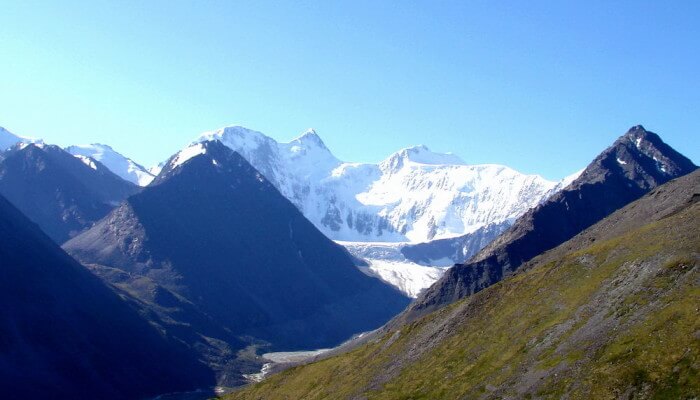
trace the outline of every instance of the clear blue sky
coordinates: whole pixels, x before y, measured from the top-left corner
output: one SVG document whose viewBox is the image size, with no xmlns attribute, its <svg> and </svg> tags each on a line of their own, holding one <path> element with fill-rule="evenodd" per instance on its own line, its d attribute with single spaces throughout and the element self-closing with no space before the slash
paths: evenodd
<svg viewBox="0 0 700 400">
<path fill-rule="evenodd" d="M 399 148 L 420 143 L 440 152 L 452 151 L 471 163 L 501 163 L 555 180 L 586 165 L 593 157 L 631 126 L 642 123 L 697 163 L 700 159 L 700 1 L 619 1 L 440 1 L 192 2 L 152 1 L 65 1 L 59 2 L 3 1 L 0 11 L 0 127 L 62 145 L 95 142 L 107 143 L 147 166 L 160 162 L 203 131 L 237 123 L 286 141 L 312 126 L 340 159 L 375 163 Z"/>
</svg>

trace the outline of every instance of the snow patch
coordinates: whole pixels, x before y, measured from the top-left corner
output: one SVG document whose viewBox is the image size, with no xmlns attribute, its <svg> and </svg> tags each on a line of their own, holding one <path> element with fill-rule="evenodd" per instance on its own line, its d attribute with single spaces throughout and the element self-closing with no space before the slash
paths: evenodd
<svg viewBox="0 0 700 400">
<path fill-rule="evenodd" d="M 624 161 L 618 157 L 617 159 L 616 159 L 619 164 L 621 165 L 625 165 L 628 163 Z"/>
<path fill-rule="evenodd" d="M 206 147 L 202 143 L 198 143 L 188 147 L 181 151 L 175 156 L 171 162 L 172 167 L 174 168 L 179 166 L 198 155 L 206 153 Z"/>
<path fill-rule="evenodd" d="M 86 156 L 80 155 L 76 155 L 75 157 L 77 158 L 90 168 L 94 170 L 97 170 L 97 166 L 92 158 Z"/>
</svg>

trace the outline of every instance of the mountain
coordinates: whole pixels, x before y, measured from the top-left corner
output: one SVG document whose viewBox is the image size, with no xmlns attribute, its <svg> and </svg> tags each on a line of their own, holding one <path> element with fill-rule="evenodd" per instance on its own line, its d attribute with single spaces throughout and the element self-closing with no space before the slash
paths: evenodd
<svg viewBox="0 0 700 400">
<path fill-rule="evenodd" d="M 287 370 L 230 395 L 226 399 L 409 399 L 477 399 L 582 398 L 687 399 L 700 397 L 698 374 L 700 320 L 697 315 L 700 299 L 698 284 L 700 280 L 700 172 L 696 171 L 659 187 L 559 246 L 527 262 L 514 275 L 471 296 L 408 323 L 387 326 L 350 352 Z M 632 158 L 620 159 L 631 165 Z M 643 138 L 639 146 L 647 148 Z"/>
<path fill-rule="evenodd" d="M 117 152 L 108 145 L 100 144 L 91 144 L 89 145 L 75 145 L 65 148 L 65 150 L 90 165 L 90 159 L 95 160 L 100 162 L 112 172 L 123 179 L 139 186 L 146 186 L 153 180 L 155 176 L 142 166 L 134 161 Z"/>
<path fill-rule="evenodd" d="M 93 398 L 107 399 L 142 398 L 168 392 L 189 390 L 214 384 L 213 374 L 196 359 L 195 355 L 158 331 L 140 317 L 136 309 L 69 256 L 4 198 L 0 196 L 0 320 L 0 388 L 3 398 Z"/>
<path fill-rule="evenodd" d="M 261 133 L 237 126 L 232 126 L 202 134 L 195 142 L 218 140 L 240 154 L 258 170 L 311 221 L 325 234 L 333 240 L 364 242 L 370 241 L 389 242 L 420 242 L 463 235 L 490 224 L 512 221 L 553 193 L 558 184 L 534 175 L 525 175 L 501 165 L 468 165 L 455 155 L 434 153 L 423 145 L 401 150 L 378 164 L 365 164 L 342 162 L 333 155 L 315 131 L 310 130 L 288 143 L 279 143 Z"/>
<path fill-rule="evenodd" d="M 407 306 L 408 299 L 392 288 L 359 272 L 346 250 L 328 239 L 259 172 L 242 157 L 216 140 L 195 144 L 173 156 L 153 182 L 141 192 L 132 196 L 92 228 L 67 242 L 63 247 L 82 262 L 110 267 L 147 278 L 184 300 L 238 336 L 251 336 L 271 343 L 272 349 L 310 349 L 335 345 L 356 333 L 377 328 Z"/>
<path fill-rule="evenodd" d="M 97 161 L 88 166 L 57 146 L 40 144 L 20 144 L 6 151 L 4 159 L 0 163 L 0 193 L 16 206 L 54 240 L 58 243 L 62 243 L 79 232 L 89 227 L 96 221 L 105 216 L 116 205 L 130 195 L 139 191 L 138 187 L 119 178 Z"/>
<path fill-rule="evenodd" d="M 437 282 L 423 293 L 404 315 L 409 320 L 465 297 L 497 282 L 511 274 L 531 258 L 564 242 L 626 204 L 637 199 L 650 190 L 674 178 L 690 173 L 697 168 L 692 162 L 663 142 L 659 136 L 646 130 L 641 126 L 635 126 L 617 140 L 588 166 L 574 182 L 519 218 L 515 224 L 466 263 L 455 265 Z"/>
<path fill-rule="evenodd" d="M 41 143 L 41 140 L 33 139 L 20 136 L 14 134 L 2 127 L 0 127 L 0 152 L 4 151 L 19 143 Z"/>
</svg>

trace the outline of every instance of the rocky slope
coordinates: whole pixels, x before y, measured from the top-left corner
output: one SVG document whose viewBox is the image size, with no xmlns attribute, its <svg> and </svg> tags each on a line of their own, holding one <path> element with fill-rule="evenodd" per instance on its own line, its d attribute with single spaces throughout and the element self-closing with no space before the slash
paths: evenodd
<svg viewBox="0 0 700 400">
<path fill-rule="evenodd" d="M 409 320 L 470 295 L 503 279 L 533 257 L 562 243 L 624 205 L 640 197 L 651 189 L 672 179 L 690 173 L 697 168 L 692 162 L 663 142 L 658 135 L 647 131 L 642 126 L 635 126 L 597 157 L 573 183 L 518 219 L 516 223 L 496 240 L 482 250 L 465 264 L 455 265 L 437 282 L 423 293 L 403 316 Z"/>
<path fill-rule="evenodd" d="M 31 398 L 93 398 L 108 399 L 143 398 L 166 392 L 190 390 L 215 383 L 213 374 L 197 360 L 196 354 L 183 347 L 179 342 L 163 335 L 138 314 L 136 305 L 119 296 L 59 248 L 56 244 L 0 195 L 0 324 L 0 388 L 2 397 L 8 399 Z"/>
<path fill-rule="evenodd" d="M 111 172 L 98 161 L 87 165 L 56 146 L 40 144 L 19 144 L 6 151 L 0 163 L 0 193 L 16 206 L 55 241 L 61 243 L 92 225 L 96 221 L 103 217 L 125 198 L 139 190 L 137 186 L 123 180 Z"/>
<path fill-rule="evenodd" d="M 700 326 L 697 311 L 700 306 L 700 201 L 700 172 L 696 171 L 659 187 L 559 246 L 525 263 L 514 275 L 473 295 L 408 323 L 387 326 L 367 342 L 348 353 L 285 371 L 227 397 L 231 399 L 385 399 L 408 398 L 418 399 L 585 398 L 694 398 L 700 395 L 700 342 L 696 339 Z"/>
</svg>

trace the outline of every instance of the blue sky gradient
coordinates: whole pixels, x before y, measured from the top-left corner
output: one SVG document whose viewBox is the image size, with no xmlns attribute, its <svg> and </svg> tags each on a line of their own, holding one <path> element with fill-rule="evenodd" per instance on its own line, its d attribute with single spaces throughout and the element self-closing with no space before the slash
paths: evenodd
<svg viewBox="0 0 700 400">
<path fill-rule="evenodd" d="M 676 1 L 672 7 L 657 1 L 534 1 L 530 2 L 452 1 L 187 2 L 181 1 L 53 2 L 5 1 L 0 16 L 0 125 L 18 134 L 40 137 L 61 145 L 96 142 L 106 143 L 149 167 L 166 158 L 203 131 L 237 123 L 286 142 L 312 126 L 340 159 L 375 163 L 402 147 L 423 143 L 434 151 L 455 153 L 470 163 L 499 163 L 555 180 L 585 166 L 593 157 L 634 124 L 642 124 L 697 163 L 700 158 L 698 123 L 700 118 L 700 1 Z"/>
</svg>

